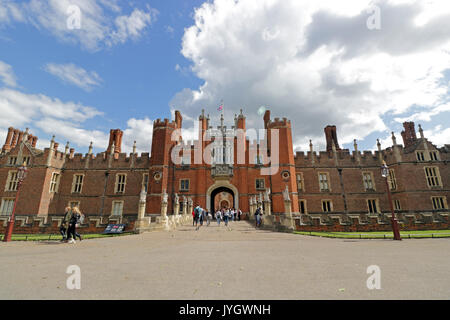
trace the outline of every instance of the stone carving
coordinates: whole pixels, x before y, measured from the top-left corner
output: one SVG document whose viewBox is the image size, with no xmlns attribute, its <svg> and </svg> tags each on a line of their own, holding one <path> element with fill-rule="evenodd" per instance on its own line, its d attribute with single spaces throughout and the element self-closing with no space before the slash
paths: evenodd
<svg viewBox="0 0 450 320">
<path fill-rule="evenodd" d="M 167 194 L 165 189 L 164 188 L 162 195 L 162 203 L 163 203 L 167 204 L 168 202 L 168 194 Z"/>
<path fill-rule="evenodd" d="M 289 191 L 287 185 L 285 189 L 283 192 L 283 197 L 285 201 L 291 201 L 289 194 Z"/>
<path fill-rule="evenodd" d="M 175 203 L 179 203 L 179 197 L 177 193 L 175 193 L 174 198 Z"/>
<path fill-rule="evenodd" d="M 143 187 L 140 194 L 140 202 L 146 202 L 146 199 L 147 193 Z"/>
<path fill-rule="evenodd" d="M 270 196 L 269 198 L 270 194 L 270 190 L 271 189 L 267 188 L 264 194 L 264 201 L 266 202 L 270 202 Z"/>
</svg>

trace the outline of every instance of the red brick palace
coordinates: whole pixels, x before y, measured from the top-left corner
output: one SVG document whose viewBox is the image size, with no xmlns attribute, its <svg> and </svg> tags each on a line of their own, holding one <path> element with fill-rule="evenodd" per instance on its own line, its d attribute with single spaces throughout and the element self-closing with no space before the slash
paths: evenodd
<svg viewBox="0 0 450 320">
<path fill-rule="evenodd" d="M 271 119 L 269 110 L 265 113 L 263 119 L 267 144 L 245 138 L 246 120 L 244 114 L 236 115 L 231 129 L 223 125 L 211 127 L 209 116 L 199 116 L 199 139 L 191 143 L 182 140 L 176 133 L 182 126 L 182 116 L 177 110 L 174 121 L 157 119 L 154 123 L 151 153 L 121 153 L 122 133 L 119 129 L 111 130 L 109 144 L 104 152 L 94 155 L 90 146 L 88 154 L 75 154 L 72 147 L 60 145 L 52 139 L 50 146 L 42 151 L 36 148 L 37 138 L 26 131 L 10 128 L 0 156 L 0 227 L 12 210 L 17 189 L 17 168 L 25 162 L 29 170 L 21 189 L 16 211 L 17 217 L 36 217 L 43 220 L 39 224 L 51 223 L 46 218 L 61 216 L 66 206 L 78 205 L 83 213 L 100 220 L 100 225 L 109 219 L 135 221 L 137 216 L 142 190 L 144 190 L 145 216 L 156 221 L 163 210 L 164 200 L 167 204 L 167 216 L 185 213 L 198 203 L 209 210 L 224 206 L 238 207 L 245 213 L 251 212 L 258 203 L 274 215 L 286 213 L 286 196 L 291 202 L 291 211 L 294 215 L 309 216 L 339 215 L 343 217 L 377 215 L 390 212 L 385 183 L 379 168 L 384 160 L 390 168 L 389 184 L 395 209 L 399 215 L 448 215 L 448 200 L 450 193 L 450 145 L 438 148 L 425 138 L 421 126 L 417 137 L 414 124 L 406 121 L 402 135 L 403 145 L 397 143 L 396 138 L 392 133 L 392 146 L 382 149 L 378 142 L 378 151 L 359 151 L 356 142 L 352 151 L 339 148 L 335 125 L 325 127 L 327 150 L 315 152 L 311 143 L 309 152 L 293 152 L 291 122 L 285 118 Z M 274 154 L 274 146 L 278 147 L 279 156 L 276 173 L 267 176 L 261 171 L 269 166 L 266 160 Z M 175 163 L 172 156 L 175 147 L 183 149 L 181 163 Z M 278 143 L 271 145 L 276 128 Z M 222 133 L 229 138 L 217 139 Z M 209 135 L 212 139 L 201 138 Z"/>
</svg>

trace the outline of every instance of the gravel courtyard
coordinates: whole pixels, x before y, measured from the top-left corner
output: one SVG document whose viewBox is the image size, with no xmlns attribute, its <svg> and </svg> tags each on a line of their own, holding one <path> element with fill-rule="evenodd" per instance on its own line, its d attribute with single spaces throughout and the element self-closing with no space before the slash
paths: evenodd
<svg viewBox="0 0 450 320">
<path fill-rule="evenodd" d="M 87 240 L 73 244 L 54 242 L 26 242 L 0 243 L 0 299 L 227 299 L 430 299 L 450 299 L 450 239 L 413 239 L 396 242 L 391 240 L 352 240 L 320 238 L 256 230 L 248 222 L 232 222 L 229 229 L 213 224 L 198 231 L 188 225 L 171 232 L 157 232 L 128 236 Z M 67 275 L 66 270 L 69 265 L 78 265 L 81 271 L 81 289 L 69 290 L 66 286 Z M 369 290 L 366 285 L 368 277 L 367 268 L 372 265 L 380 266 L 381 273 L 381 290 Z"/>
</svg>

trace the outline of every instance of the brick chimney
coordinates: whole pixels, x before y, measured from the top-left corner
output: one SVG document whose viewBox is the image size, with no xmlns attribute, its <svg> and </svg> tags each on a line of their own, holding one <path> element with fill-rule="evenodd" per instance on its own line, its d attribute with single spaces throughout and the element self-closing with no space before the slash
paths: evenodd
<svg viewBox="0 0 450 320">
<path fill-rule="evenodd" d="M 336 126 L 330 126 L 330 125 L 324 128 L 327 146 L 327 151 L 330 152 L 333 150 L 333 141 L 336 149 L 337 150 L 341 150 L 339 146 L 338 141 L 336 130 Z"/>
<path fill-rule="evenodd" d="M 114 153 L 117 154 L 121 153 L 121 145 L 123 133 L 123 131 L 119 129 L 111 129 L 110 132 L 110 137 L 109 144 L 107 150 L 107 154 L 110 154 L 111 152 L 111 148 L 113 145 L 114 143 Z"/>
<path fill-rule="evenodd" d="M 404 122 L 403 125 L 404 129 L 401 133 L 403 139 L 404 145 L 405 148 L 415 143 L 417 140 L 414 122 Z"/>
<path fill-rule="evenodd" d="M 14 132 L 14 128 L 13 127 L 9 127 L 11 128 L 8 128 L 8 133 L 6 138 L 5 143 L 2 149 L 2 151 L 3 153 L 8 152 L 11 148 L 12 140 Z"/>
</svg>

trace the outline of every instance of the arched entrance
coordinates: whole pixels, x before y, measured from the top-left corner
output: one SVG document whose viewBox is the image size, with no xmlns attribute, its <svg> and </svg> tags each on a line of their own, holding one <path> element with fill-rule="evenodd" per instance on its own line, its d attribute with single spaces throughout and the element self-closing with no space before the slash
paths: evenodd
<svg viewBox="0 0 450 320">
<path fill-rule="evenodd" d="M 218 187 L 218 188 L 211 192 L 210 207 L 212 211 L 215 211 L 219 209 L 226 208 L 235 207 L 235 205 L 234 194 L 232 190 L 226 187 Z"/>
<path fill-rule="evenodd" d="M 216 206 L 221 206 L 222 202 L 227 204 L 229 208 L 230 207 L 239 208 L 239 194 L 237 188 L 233 185 L 227 181 L 218 181 L 208 188 L 207 193 L 207 201 L 206 203 L 208 212 L 211 212 L 217 209 Z"/>
</svg>

